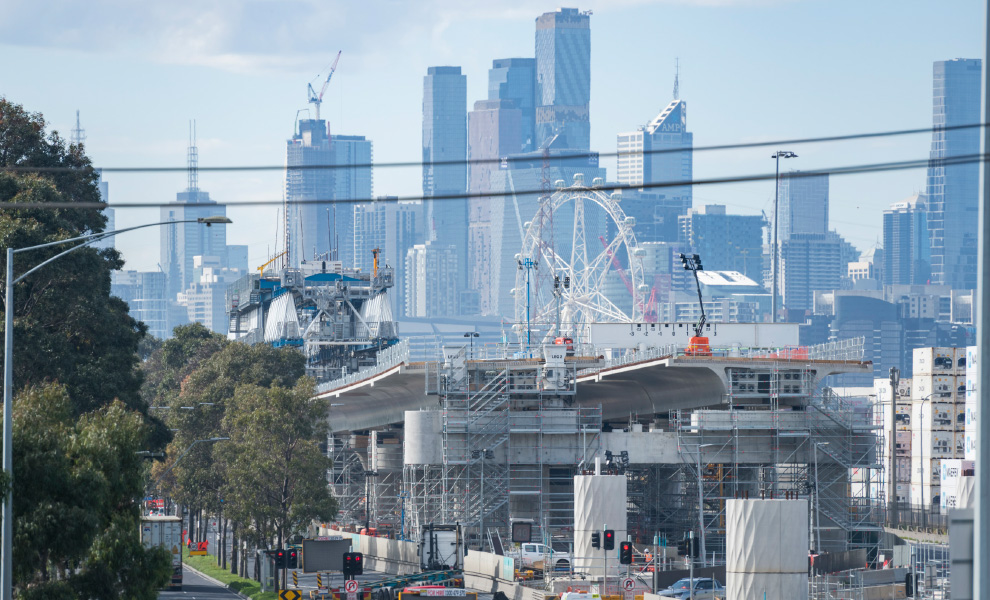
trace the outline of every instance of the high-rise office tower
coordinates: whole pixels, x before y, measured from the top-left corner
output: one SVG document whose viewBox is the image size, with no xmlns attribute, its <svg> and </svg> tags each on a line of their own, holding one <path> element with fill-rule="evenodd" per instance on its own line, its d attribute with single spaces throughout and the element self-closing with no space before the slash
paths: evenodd
<svg viewBox="0 0 990 600">
<path fill-rule="evenodd" d="M 459 310 L 458 303 L 458 284 L 454 276 L 461 251 L 453 246 L 438 246 L 435 240 L 415 245 L 407 251 L 405 266 L 407 274 L 405 282 L 405 315 L 411 317 L 444 317 L 457 314 Z"/>
<path fill-rule="evenodd" d="M 222 225 L 204 226 L 195 222 L 160 227 L 160 265 L 165 274 L 167 297 L 170 302 L 175 300 L 178 293 L 184 291 L 194 279 L 194 256 L 217 256 L 226 262 L 226 227 Z M 193 124 L 187 156 L 188 166 L 188 185 L 185 191 L 177 193 L 176 200 L 161 208 L 161 221 L 183 221 L 214 216 L 225 216 L 226 209 L 210 199 L 209 194 L 198 187 L 198 149 L 195 142 L 195 130 Z"/>
<path fill-rule="evenodd" d="M 321 166 L 331 167 L 335 164 L 326 122 L 322 120 L 307 119 L 298 121 L 298 129 L 287 142 L 285 179 L 286 223 L 285 239 L 288 252 L 287 265 L 298 266 L 303 260 L 326 259 L 331 257 L 331 250 L 334 246 L 331 225 L 334 215 L 335 173 L 332 168 L 317 168 Z M 337 218 L 344 217 L 348 226 L 351 222 L 347 215 L 349 210 L 338 211 Z M 337 231 L 348 231 L 350 227 L 338 226 Z"/>
<path fill-rule="evenodd" d="M 780 220 L 778 230 L 778 236 L 781 243 L 795 234 L 825 234 L 828 230 L 829 200 L 829 182 L 828 175 L 801 176 L 800 171 L 792 171 L 789 176 L 781 176 L 779 183 L 779 200 L 778 211 Z"/>
<path fill-rule="evenodd" d="M 590 56 L 591 52 L 590 15 L 573 8 L 561 8 L 554 12 L 545 13 L 536 19 L 535 49 L 537 80 L 536 135 L 534 147 L 539 148 L 554 135 L 558 136 L 553 148 L 586 151 L 590 148 Z"/>
<path fill-rule="evenodd" d="M 171 334 L 168 324 L 168 301 L 166 297 L 166 277 L 162 271 L 140 272 L 133 270 L 124 270 L 112 272 L 111 294 L 120 298 L 128 304 L 130 314 L 135 320 L 145 323 L 148 328 L 148 334 L 162 340 L 167 339 Z"/>
<path fill-rule="evenodd" d="M 468 201 L 469 214 L 468 287 L 478 292 L 479 310 L 485 315 L 492 308 L 490 267 L 491 261 L 491 197 L 483 195 L 492 191 L 492 174 L 500 169 L 499 159 L 519 152 L 522 113 L 513 100 L 489 100 L 476 102 L 473 110 L 468 116 L 469 191 L 480 196 L 472 196 Z"/>
<path fill-rule="evenodd" d="M 841 277 L 846 274 L 848 261 L 842 256 L 848 252 L 843 246 L 846 242 L 833 232 L 819 234 L 811 233 L 793 233 L 786 239 L 782 238 L 780 254 L 780 288 L 782 292 L 784 308 L 795 313 L 803 320 L 803 312 L 812 310 L 814 305 L 814 292 L 839 289 Z"/>
<path fill-rule="evenodd" d="M 931 246 L 932 283 L 949 285 L 958 289 L 972 289 L 976 287 L 979 186 L 980 166 L 978 160 L 962 160 L 960 164 L 946 164 L 954 158 L 979 155 L 981 128 L 977 127 L 947 129 L 981 123 L 981 59 L 955 59 L 934 62 L 933 99 L 933 134 L 927 178 L 928 224 Z"/>
<path fill-rule="evenodd" d="M 330 144 L 334 167 L 334 208 L 330 212 L 329 226 L 335 257 L 349 267 L 364 258 L 355 253 L 354 237 L 353 204 L 349 201 L 358 200 L 367 200 L 373 198 L 373 173 L 371 165 L 373 161 L 373 144 L 363 136 L 343 135 L 332 135 Z"/>
<path fill-rule="evenodd" d="M 883 256 L 882 281 L 884 285 L 906 285 L 927 283 L 931 276 L 931 252 L 927 221 L 927 198 L 923 195 L 915 195 L 905 200 L 895 203 L 883 213 Z"/>
<path fill-rule="evenodd" d="M 458 283 L 458 291 L 466 287 L 468 223 L 468 207 L 463 198 L 443 199 L 444 196 L 465 194 L 467 183 L 467 114 L 466 79 L 458 66 L 429 67 L 424 80 L 423 113 L 423 193 L 426 198 L 427 239 L 434 239 L 440 247 L 453 246 L 459 249 L 455 279 Z"/>
<path fill-rule="evenodd" d="M 679 214 L 685 214 L 692 206 L 692 187 L 688 185 L 676 185 L 650 188 L 650 184 L 689 182 L 693 179 L 693 134 L 686 130 L 686 102 L 675 98 L 648 124 L 635 131 L 617 134 L 618 161 L 617 166 L 617 182 L 632 186 L 646 186 L 651 192 L 665 196 L 667 206 L 679 206 Z"/>
<path fill-rule="evenodd" d="M 726 207 L 722 205 L 707 205 L 703 212 L 690 211 L 678 219 L 680 228 L 680 243 L 691 248 L 692 252 L 700 255 L 707 271 L 737 271 L 756 281 L 760 281 L 762 277 L 762 255 L 763 217 L 758 215 L 738 215 L 726 214 Z"/>
<path fill-rule="evenodd" d="M 511 153 L 526 152 L 539 149 L 535 133 L 536 95 L 536 61 L 532 58 L 508 58 L 494 60 L 493 65 L 489 72 L 489 82 L 488 101 L 500 100 L 511 101 L 516 109 L 520 110 L 520 147 L 511 151 Z"/>
</svg>

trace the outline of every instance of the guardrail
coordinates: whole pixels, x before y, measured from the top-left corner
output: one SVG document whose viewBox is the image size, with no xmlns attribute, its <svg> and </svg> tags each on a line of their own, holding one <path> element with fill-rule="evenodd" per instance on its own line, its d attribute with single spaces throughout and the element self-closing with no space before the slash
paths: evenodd
<svg viewBox="0 0 990 600">
<path fill-rule="evenodd" d="M 378 353 L 376 366 L 363 369 L 337 379 L 317 385 L 317 393 L 323 393 L 353 384 L 375 376 L 409 360 L 409 342 L 406 338 Z"/>
</svg>

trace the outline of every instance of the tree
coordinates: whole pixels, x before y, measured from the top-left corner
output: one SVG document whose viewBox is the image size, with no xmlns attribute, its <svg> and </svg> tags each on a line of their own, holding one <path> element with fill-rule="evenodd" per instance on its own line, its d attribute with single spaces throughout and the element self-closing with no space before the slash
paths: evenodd
<svg viewBox="0 0 990 600">
<path fill-rule="evenodd" d="M 260 535 L 273 534 L 280 548 L 286 538 L 314 519 L 327 521 L 335 517 L 337 505 L 328 487 L 326 477 L 331 461 L 320 449 L 320 443 L 326 440 L 329 428 L 327 418 L 329 400 L 316 398 L 313 380 L 304 376 L 294 387 L 243 385 L 238 387 L 224 418 L 224 426 L 232 440 L 216 448 L 216 452 L 227 474 L 226 495 L 229 511 L 242 523 L 254 523 Z"/>
<path fill-rule="evenodd" d="M 139 507 L 145 481 L 139 454 L 148 431 L 142 415 L 117 402 L 76 419 L 65 386 L 49 385 L 25 390 L 17 396 L 14 408 L 14 581 L 20 597 L 53 597 L 107 599 L 123 597 L 152 600 L 171 576 L 170 556 L 160 549 L 144 550 L 138 539 Z"/>
<path fill-rule="evenodd" d="M 14 580 L 21 598 L 153 598 L 147 590 L 160 584 L 168 570 L 167 555 L 136 549 L 138 504 L 143 492 L 144 466 L 135 451 L 163 448 L 166 436 L 158 435 L 159 445 L 153 445 L 152 426 L 139 393 L 142 375 L 136 350 L 147 328 L 130 317 L 126 303 L 110 295 L 110 273 L 124 264 L 116 250 L 83 247 L 29 275 L 14 287 L 14 380 L 16 396 L 14 430 Z M 67 145 L 57 132 L 47 132 L 44 118 L 0 97 L 0 202 L 18 206 L 0 211 L 0 251 L 54 242 L 103 231 L 107 220 L 99 209 L 98 174 L 79 145 Z M 19 254 L 14 265 L 15 277 L 69 247 L 60 245 Z"/>
<path fill-rule="evenodd" d="M 110 272 L 124 266 L 116 250 L 85 248 L 66 256 L 27 277 L 14 287 L 15 343 L 14 382 L 18 388 L 56 381 L 66 386 L 76 416 L 103 406 L 116 398 L 134 408 L 140 408 L 138 394 L 141 382 L 136 349 L 147 328 L 129 316 L 125 302 L 110 295 Z M 73 204 L 99 203 L 98 175 L 80 146 L 67 146 L 55 131 L 46 135 L 44 118 L 0 97 L 0 166 L 10 170 L 0 171 L 0 202 L 26 205 L 23 209 L 8 209 L 0 213 L 0 248 L 21 248 L 102 231 L 107 219 L 97 207 L 75 208 Z M 15 276 L 66 248 L 60 246 L 23 253 L 15 259 Z"/>
</svg>

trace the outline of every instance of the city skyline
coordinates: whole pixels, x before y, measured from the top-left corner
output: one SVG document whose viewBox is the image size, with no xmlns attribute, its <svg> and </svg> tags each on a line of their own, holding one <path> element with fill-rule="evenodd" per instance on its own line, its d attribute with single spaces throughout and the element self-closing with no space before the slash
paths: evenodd
<svg viewBox="0 0 990 600">
<path fill-rule="evenodd" d="M 931 114 L 931 70 L 933 61 L 981 55 L 982 42 L 976 16 L 983 8 L 974 1 L 936 9 L 917 2 L 908 10 L 892 12 L 889 5 L 867 7 L 858 25 L 840 21 L 823 5 L 798 5 L 789 2 L 733 3 L 719 7 L 657 3 L 611 6 L 592 2 L 572 4 L 581 11 L 591 10 L 591 149 L 613 152 L 617 133 L 634 129 L 669 102 L 676 57 L 680 57 L 681 96 L 691 104 L 695 147 L 716 143 L 809 137 L 833 131 L 811 115 L 841 120 L 840 133 L 930 126 Z M 66 77 L 77 91 L 71 98 L 47 92 L 53 82 L 31 79 L 24 65 L 3 66 L 5 97 L 42 113 L 66 137 L 78 108 L 89 137 L 87 149 L 98 166 L 180 166 L 185 144 L 175 124 L 196 116 L 200 125 L 200 144 L 213 158 L 209 164 L 281 164 L 285 133 L 297 108 L 305 107 L 305 84 L 334 54 L 330 48 L 272 47 L 266 53 L 232 43 L 239 27 L 246 27 L 250 15 L 229 22 L 224 37 L 193 56 L 189 52 L 155 53 L 154 35 L 145 44 L 128 35 L 110 36 L 101 47 L 83 40 L 70 43 L 45 36 L 17 49 L 32 67 L 50 69 Z M 387 54 L 341 32 L 344 54 L 323 108 L 334 132 L 360 133 L 375 142 L 375 159 L 381 162 L 409 160 L 416 155 L 421 77 L 427 66 L 459 65 L 466 76 L 468 105 L 488 97 L 488 70 L 496 58 L 533 56 L 533 25 L 538 15 L 557 6 L 540 4 L 497 9 L 452 11 L 432 35 L 395 40 L 400 47 L 414 46 L 416 51 L 403 54 L 400 72 L 382 67 Z M 832 213 L 844 215 L 831 226 L 863 251 L 880 240 L 883 210 L 899 199 L 924 190 L 924 169 L 867 176 L 832 177 Z M 130 91 L 122 88 L 119 100 L 96 103 L 107 83 L 79 80 L 72 70 L 93 57 L 124 74 L 147 68 L 156 75 L 135 75 L 136 81 L 154 91 L 144 107 L 169 110 L 138 139 L 121 127 L 128 122 L 119 102 L 129 101 Z M 931 136 L 920 135 L 878 141 L 811 146 L 789 167 L 804 170 L 927 156 Z M 280 199 L 282 173 L 202 173 L 202 185 L 215 201 Z M 844 48 L 821 35 L 802 39 L 793 31 L 778 32 L 782 23 L 800 24 L 812 18 L 822 19 L 848 34 L 869 32 L 874 50 L 878 60 L 894 52 L 899 58 L 878 79 L 872 69 L 843 59 L 864 51 L 858 41 Z M 253 209 L 231 207 L 227 212 L 239 226 L 231 229 L 232 243 L 249 244 L 252 268 L 274 253 L 277 206 Z M 184 173 L 163 175 L 107 173 L 110 201 L 168 202 Z M 742 152 L 696 152 L 695 178 L 773 172 L 764 147 Z M 773 197 L 772 184 L 696 187 L 696 204 L 721 203 L 737 214 L 759 214 Z M 735 56 L 721 51 L 737 39 L 727 29 L 732 19 L 777 32 L 780 41 L 794 44 L 787 55 L 767 55 L 764 44 L 742 44 Z M 682 22 L 683 28 L 662 44 L 628 38 L 622 30 L 637 18 L 661 13 Z M 375 172 L 375 194 L 414 194 L 420 186 L 419 169 L 391 168 Z M 159 251 L 126 236 L 117 241 L 131 269 L 154 270 Z M 958 35 L 906 45 L 893 31 L 929 23 L 952 28 Z M 753 108 L 731 90 L 752 91 L 752 102 L 773 102 L 774 109 L 744 125 L 737 119 L 741 110 L 753 115 Z M 824 108 L 853 88 L 864 95 L 856 110 L 825 113 Z M 190 98 L 160 87 L 182 78 L 207 89 Z M 126 209 L 117 212 L 119 228 L 147 219 L 147 211 Z M 222 89 L 252 91 L 235 103 L 217 92 Z M 760 57 L 764 68 L 739 70 L 739 62 Z M 142 49 L 125 59 L 114 51 L 125 43 Z M 400 117 L 376 120 L 390 101 Z M 499 37 L 497 44 L 466 44 L 473 37 Z M 10 34 L 8 48 L 28 42 Z M 410 25 L 413 33 L 424 32 L 421 18 Z M 396 96 L 383 95 L 383 76 Z M 829 61 L 845 65 L 841 68 L 816 55 L 828 48 Z M 793 82 L 785 87 L 779 80 L 784 72 Z M 608 167 L 609 180 L 615 180 L 614 160 Z M 251 127 L 236 123 L 251 114 Z M 623 54 L 616 41 L 633 45 Z M 275 75 L 275 65 L 289 67 Z"/>
</svg>

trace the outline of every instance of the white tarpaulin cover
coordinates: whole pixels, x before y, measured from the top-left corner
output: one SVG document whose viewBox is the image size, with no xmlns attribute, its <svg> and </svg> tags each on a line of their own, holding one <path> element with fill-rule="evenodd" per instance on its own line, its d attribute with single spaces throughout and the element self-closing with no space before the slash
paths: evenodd
<svg viewBox="0 0 990 600">
<path fill-rule="evenodd" d="M 802 600 L 807 598 L 808 551 L 809 547 L 808 514 L 809 508 L 807 500 L 733 500 L 727 500 L 727 596 L 728 600 L 762 598 L 766 588 L 767 600 Z M 801 585 L 795 589 L 795 579 L 800 579 Z"/>
<path fill-rule="evenodd" d="M 296 310 L 292 294 L 286 292 L 273 301 L 266 316 L 265 337 L 265 342 L 273 342 L 283 339 L 298 339 L 301 334 Z"/>
<path fill-rule="evenodd" d="M 618 568 L 618 542 L 626 539 L 627 519 L 626 509 L 627 481 L 625 475 L 578 475 L 574 477 L 575 557 L 575 569 L 590 575 L 602 575 L 604 550 L 591 548 L 591 534 L 596 531 L 601 532 L 605 524 L 615 532 L 616 550 L 610 551 L 609 572 L 614 574 Z"/>
<path fill-rule="evenodd" d="M 798 574 L 750 574 L 726 572 L 726 585 L 727 599 L 752 600 L 762 600 L 765 596 L 766 600 L 806 600 L 808 596 L 808 579 L 807 572 Z"/>
</svg>

